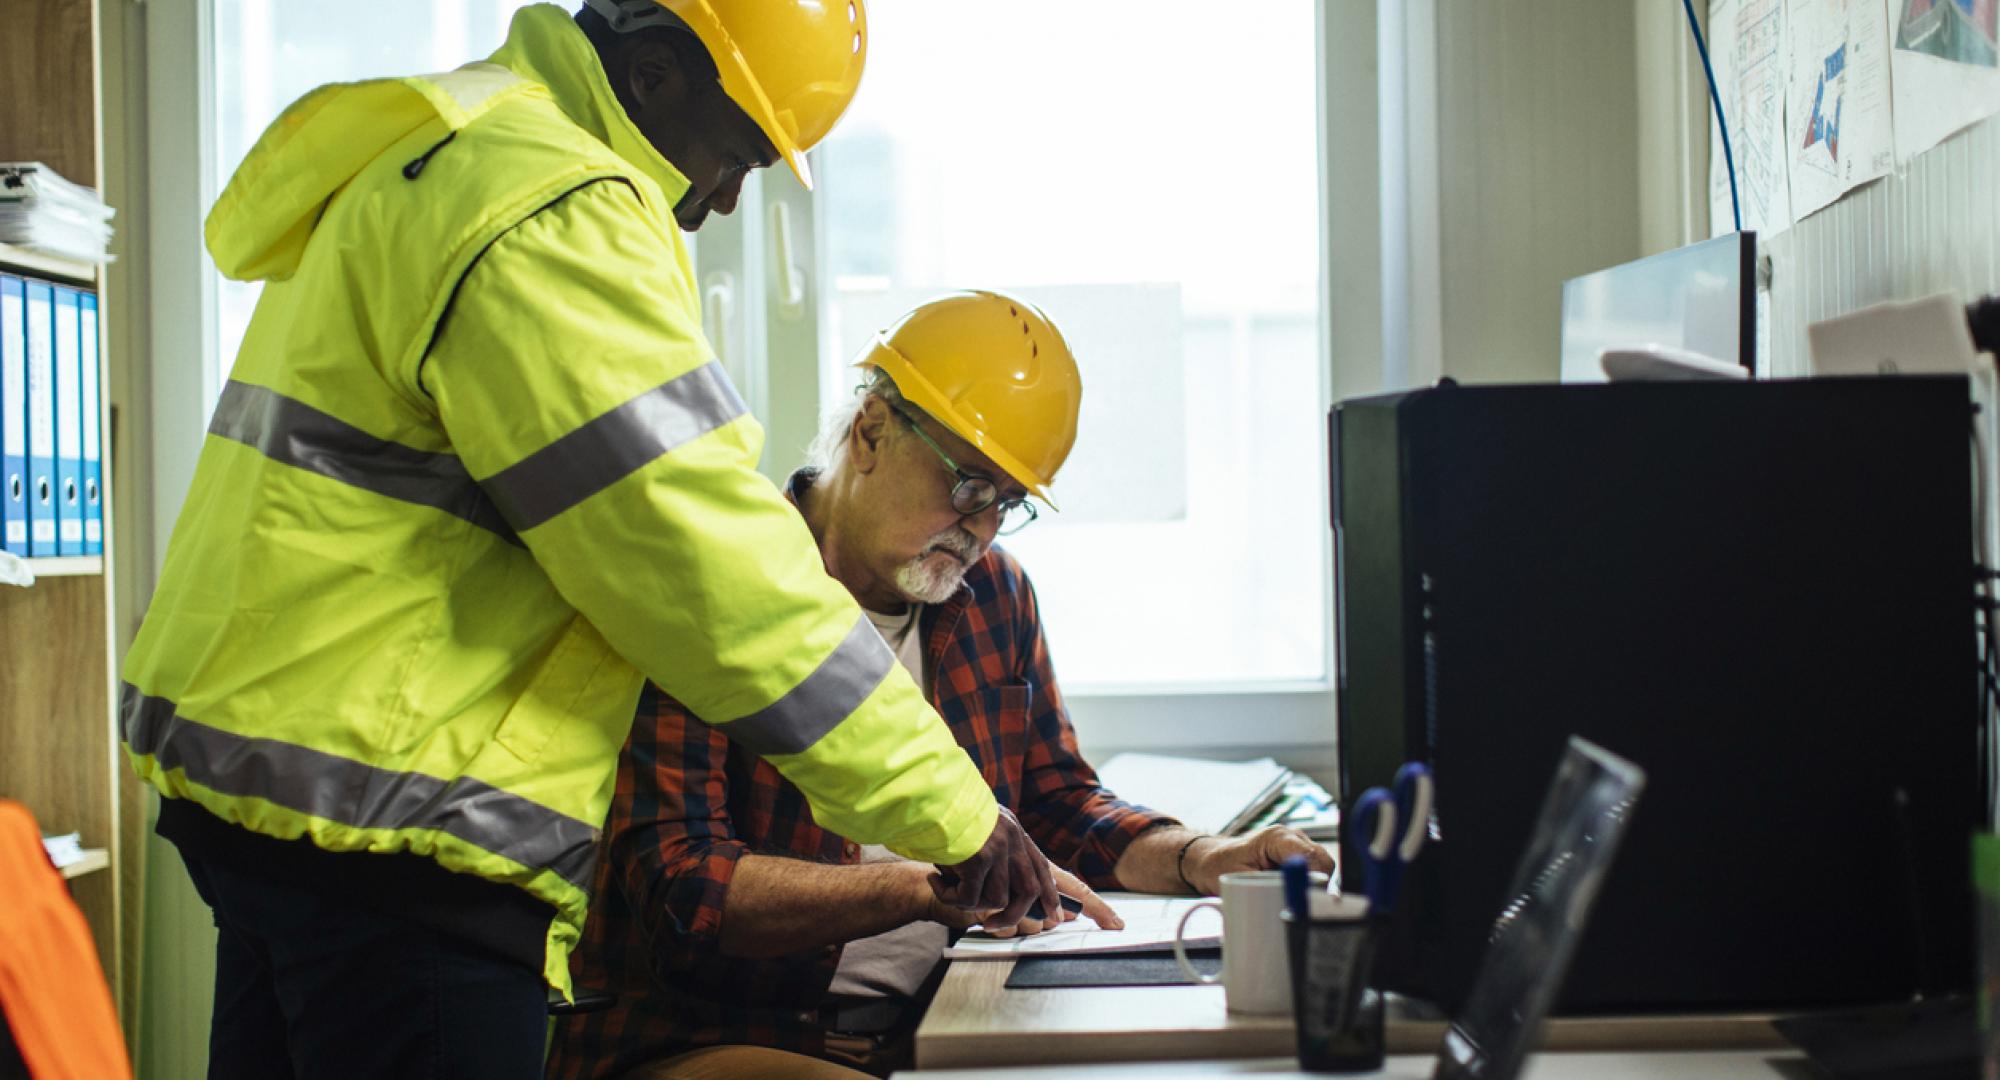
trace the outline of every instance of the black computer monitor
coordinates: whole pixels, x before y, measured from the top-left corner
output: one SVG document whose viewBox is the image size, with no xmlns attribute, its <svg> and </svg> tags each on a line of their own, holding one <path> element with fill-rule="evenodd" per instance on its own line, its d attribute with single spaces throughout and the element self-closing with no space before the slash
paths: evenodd
<svg viewBox="0 0 2000 1080">
<path fill-rule="evenodd" d="M 1740 366 L 1755 375 L 1755 232 L 1745 231 L 1717 237 L 1568 280 L 1562 289 L 1561 382 L 1605 382 L 1598 355 L 1607 348 L 1659 345 L 1690 351 Z"/>
<path fill-rule="evenodd" d="M 1569 1012 L 1729 1009 L 1861 1004 L 1969 988 L 1975 956 L 1969 839 L 1981 820 L 1967 385 L 1963 377 L 1446 387 L 1340 403 L 1333 415 L 1339 770 L 1346 798 L 1415 759 L 1434 769 L 1436 836 L 1407 874 L 1395 931 L 1377 963 L 1391 989 L 1433 998 L 1449 1010 L 1462 1003 L 1540 801 L 1547 765 L 1574 733 L 1611 748 L 1648 770 L 1647 809 L 1634 822 L 1563 989 Z"/>
</svg>

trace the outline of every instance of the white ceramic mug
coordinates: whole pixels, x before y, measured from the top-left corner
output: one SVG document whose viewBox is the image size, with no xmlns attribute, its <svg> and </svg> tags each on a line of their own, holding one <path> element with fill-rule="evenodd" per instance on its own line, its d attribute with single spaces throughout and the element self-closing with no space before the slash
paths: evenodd
<svg viewBox="0 0 2000 1080">
<path fill-rule="evenodd" d="M 1287 1014 L 1293 1009 L 1285 930 L 1280 915 L 1285 906 L 1282 873 L 1278 870 L 1230 872 L 1221 876 L 1221 901 L 1207 901 L 1187 909 L 1177 927 L 1174 947 L 1177 960 L 1187 976 L 1203 984 L 1224 983 L 1227 1011 L 1249 1014 Z M 1189 918 L 1210 907 L 1221 912 L 1223 923 L 1223 971 L 1218 977 L 1205 975 L 1194 968 L 1186 956 L 1185 931 Z M 1310 889 L 1323 890 L 1327 881 L 1325 873 L 1312 872 Z"/>
</svg>

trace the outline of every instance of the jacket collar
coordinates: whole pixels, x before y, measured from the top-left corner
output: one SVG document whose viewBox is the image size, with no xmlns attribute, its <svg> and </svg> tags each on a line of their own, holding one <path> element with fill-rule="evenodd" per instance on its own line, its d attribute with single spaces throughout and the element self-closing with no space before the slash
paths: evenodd
<svg viewBox="0 0 2000 1080">
<path fill-rule="evenodd" d="M 567 12 L 552 4 L 539 4 L 521 9 L 513 18 L 507 41 L 489 60 L 547 87 L 555 103 L 567 116 L 659 186 L 667 199 L 667 213 L 689 189 L 690 183 L 640 132 L 613 91 L 595 48 Z"/>
</svg>

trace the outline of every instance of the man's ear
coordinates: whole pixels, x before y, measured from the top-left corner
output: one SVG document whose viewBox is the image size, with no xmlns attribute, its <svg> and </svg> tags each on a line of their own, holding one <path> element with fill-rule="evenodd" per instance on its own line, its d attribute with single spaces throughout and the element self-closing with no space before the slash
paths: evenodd
<svg viewBox="0 0 2000 1080">
<path fill-rule="evenodd" d="M 668 43 L 648 36 L 632 42 L 627 52 L 626 75 L 632 100 L 644 108 L 661 99 L 671 102 L 685 99 L 688 80 L 674 48 Z"/>
<path fill-rule="evenodd" d="M 889 439 L 893 416 L 880 397 L 869 397 L 857 413 L 848 433 L 848 461 L 858 474 L 870 473 L 881 459 Z"/>
</svg>

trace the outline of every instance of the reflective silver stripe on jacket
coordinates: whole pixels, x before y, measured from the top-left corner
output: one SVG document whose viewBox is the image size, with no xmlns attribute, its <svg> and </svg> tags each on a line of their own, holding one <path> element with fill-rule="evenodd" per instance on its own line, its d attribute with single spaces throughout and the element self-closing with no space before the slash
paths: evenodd
<svg viewBox="0 0 2000 1080">
<path fill-rule="evenodd" d="M 880 634 L 864 615 L 834 652 L 809 676 L 772 705 L 737 720 L 717 725 L 717 730 L 761 756 L 798 754 L 808 749 L 854 711 L 877 688 L 897 662 Z"/>
<path fill-rule="evenodd" d="M 317 408 L 262 386 L 229 380 L 221 395 L 208 433 L 248 445 L 271 459 L 383 496 L 439 510 L 491 531 L 517 546 L 520 541 L 455 455 L 419 450 L 373 436 Z"/>
<path fill-rule="evenodd" d="M 262 799 L 297 812 L 365 829 L 418 829 L 439 831 L 534 870 L 551 870 L 580 889 L 589 890 L 596 860 L 598 828 L 524 798 L 463 775 L 448 780 L 417 773 L 399 773 L 274 739 L 234 734 L 179 716 L 172 701 L 144 695 L 128 683 L 121 691 L 122 732 L 131 751 L 155 757 L 162 769 L 183 769 L 191 782 L 229 796 Z"/>
<path fill-rule="evenodd" d="M 670 451 L 724 425 L 744 414 L 748 409 L 718 362 L 711 361 L 604 413 L 515 464 L 480 482 L 515 531 L 524 532 L 553 518 Z"/>
</svg>

